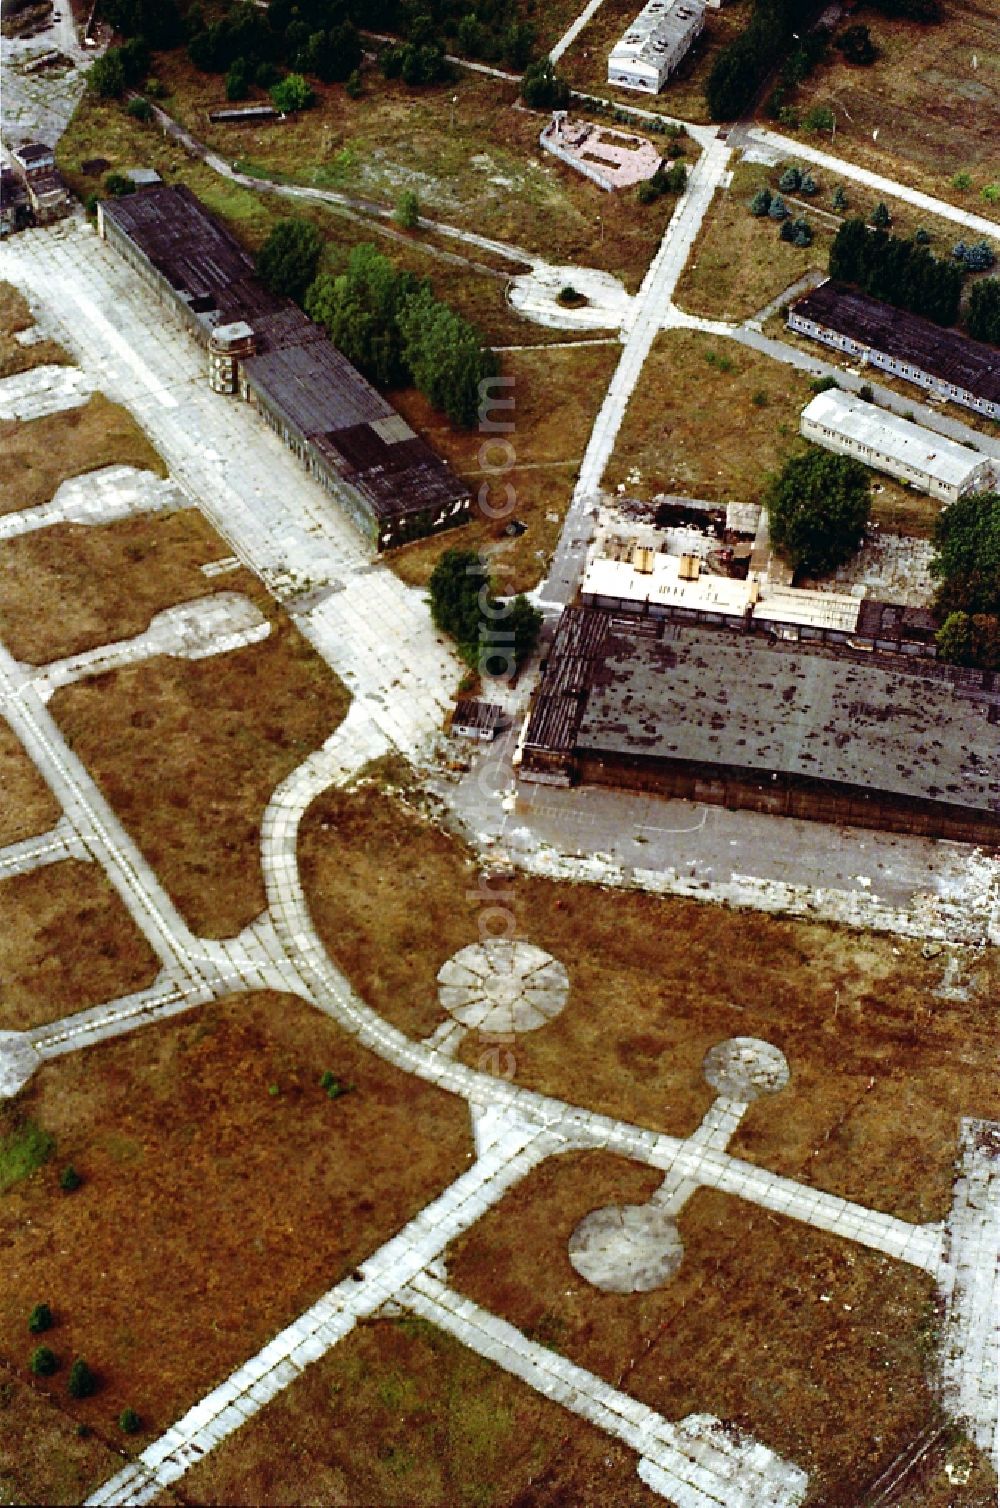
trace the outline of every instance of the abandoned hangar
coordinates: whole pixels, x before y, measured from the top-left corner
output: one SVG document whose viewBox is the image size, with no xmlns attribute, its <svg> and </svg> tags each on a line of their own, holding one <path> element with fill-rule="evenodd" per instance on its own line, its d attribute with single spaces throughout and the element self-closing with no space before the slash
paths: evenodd
<svg viewBox="0 0 1000 1508">
<path fill-rule="evenodd" d="M 467 521 L 470 499 L 468 488 L 291 300 L 272 294 L 257 278 L 252 258 L 184 186 L 158 183 L 121 198 L 99 202 L 98 230 L 167 306 L 177 312 L 209 354 L 208 374 L 216 391 L 237 393 L 253 406 L 346 512 L 360 532 L 381 550 Z"/>
<path fill-rule="evenodd" d="M 897 657 L 874 661 L 871 655 L 773 642 L 765 636 L 631 617 L 579 606 L 564 611 L 519 741 L 520 778 L 557 785 L 581 781 L 636 787 L 682 798 L 785 815 L 1000 846 L 1000 686 L 986 673 Z"/>
</svg>

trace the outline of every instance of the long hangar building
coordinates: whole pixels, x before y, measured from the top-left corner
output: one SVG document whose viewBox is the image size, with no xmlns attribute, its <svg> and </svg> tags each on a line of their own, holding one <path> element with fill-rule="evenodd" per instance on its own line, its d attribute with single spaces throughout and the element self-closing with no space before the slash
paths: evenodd
<svg viewBox="0 0 1000 1508">
<path fill-rule="evenodd" d="M 580 781 L 632 787 L 705 803 L 1000 846 L 1000 688 L 989 673 L 894 657 L 777 643 L 759 634 L 633 617 L 581 606 L 564 610 L 519 741 L 519 777 L 560 786 Z"/>
<path fill-rule="evenodd" d="M 256 276 L 252 258 L 185 186 L 156 184 L 119 199 L 99 202 L 98 230 L 170 308 L 176 311 L 209 354 L 208 376 L 215 391 L 239 394 L 256 409 L 342 507 L 362 534 L 381 550 L 467 521 L 471 494 L 465 485 L 291 300 L 271 294 Z"/>
</svg>

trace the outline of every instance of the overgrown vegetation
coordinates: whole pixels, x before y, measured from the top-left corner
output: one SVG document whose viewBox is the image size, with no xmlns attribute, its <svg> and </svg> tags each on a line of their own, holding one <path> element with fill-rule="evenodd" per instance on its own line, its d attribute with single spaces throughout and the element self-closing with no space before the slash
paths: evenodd
<svg viewBox="0 0 1000 1508">
<path fill-rule="evenodd" d="M 817 59 L 813 55 L 817 43 L 808 35 L 807 28 L 819 7 L 815 0 L 755 0 L 750 23 L 718 56 L 706 83 L 706 100 L 713 120 L 737 118 L 751 108 L 767 77 L 795 39 L 800 43 L 786 66 L 790 80 L 804 78 Z"/>
<path fill-rule="evenodd" d="M 521 593 L 508 603 L 498 602 L 494 595 L 491 577 L 481 557 L 475 551 L 450 549 L 442 555 L 429 582 L 431 610 L 434 623 L 454 639 L 461 655 L 471 667 L 485 675 L 499 676 L 512 674 L 536 646 L 543 617 Z"/>
<path fill-rule="evenodd" d="M 861 218 L 854 217 L 845 221 L 836 234 L 830 251 L 829 268 L 831 277 L 854 284 L 873 297 L 927 318 L 942 326 L 953 325 L 958 316 L 962 287 L 962 270 L 953 263 L 936 258 L 927 248 L 914 240 L 894 236 L 881 229 L 870 229 Z"/>
<path fill-rule="evenodd" d="M 415 386 L 456 425 L 470 428 L 478 418 L 480 385 L 499 371 L 496 355 L 483 344 L 476 328 L 434 295 L 429 281 L 397 268 L 368 242 L 353 249 L 345 272 L 339 276 L 321 275 L 306 294 L 305 307 L 310 316 L 325 327 L 335 346 L 372 381 L 383 387 Z"/>
<path fill-rule="evenodd" d="M 769 516 L 770 537 L 775 548 L 797 571 L 822 575 L 836 569 L 854 554 L 862 542 L 870 511 L 869 477 L 865 469 L 855 458 L 838 455 L 814 446 L 801 455 L 790 457 L 779 474 L 772 478 L 763 500 Z"/>
<path fill-rule="evenodd" d="M 11 1132 L 0 1139 L 0 1194 L 31 1175 L 50 1158 L 55 1146 L 54 1138 L 31 1119 L 24 1121 Z"/>
<path fill-rule="evenodd" d="M 941 657 L 951 662 L 994 670 L 1000 669 L 1000 492 L 970 494 L 955 501 L 938 515 L 934 530 L 935 556 L 930 569 L 939 582 L 935 606 L 943 621 L 936 640 Z"/>
</svg>

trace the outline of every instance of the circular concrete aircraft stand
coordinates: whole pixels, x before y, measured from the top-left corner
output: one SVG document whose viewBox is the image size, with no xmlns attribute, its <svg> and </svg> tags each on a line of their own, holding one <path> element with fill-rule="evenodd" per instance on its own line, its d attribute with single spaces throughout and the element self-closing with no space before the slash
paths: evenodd
<svg viewBox="0 0 1000 1508">
<path fill-rule="evenodd" d="M 439 999 L 444 1009 L 462 1026 L 498 1036 L 535 1030 L 556 1017 L 565 1007 L 570 983 L 564 966 L 548 953 L 528 942 L 494 939 L 463 948 L 445 963 L 438 973 Z"/>
<path fill-rule="evenodd" d="M 717 1044 L 706 1054 L 703 1069 L 706 1080 L 720 1095 L 745 1103 L 764 1095 L 778 1092 L 788 1084 L 789 1070 L 784 1054 L 772 1044 L 757 1038 L 732 1038 Z"/>
<path fill-rule="evenodd" d="M 569 1261 L 581 1277 L 602 1291 L 625 1294 L 651 1291 L 665 1285 L 677 1271 L 683 1256 L 683 1247 L 674 1218 L 655 1204 L 642 1205 L 606 1206 L 592 1211 L 577 1225 L 568 1242 Z"/>
</svg>

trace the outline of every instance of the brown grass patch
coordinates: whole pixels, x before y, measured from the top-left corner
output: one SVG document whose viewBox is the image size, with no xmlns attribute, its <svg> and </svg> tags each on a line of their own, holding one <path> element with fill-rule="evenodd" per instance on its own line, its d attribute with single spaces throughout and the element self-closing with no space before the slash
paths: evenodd
<svg viewBox="0 0 1000 1508">
<path fill-rule="evenodd" d="M 265 908 L 266 898 L 259 860 L 260 820 L 275 786 L 332 733 L 346 713 L 349 697 L 341 684 L 290 621 L 246 571 L 222 577 L 228 590 L 246 592 L 272 620 L 272 633 L 262 642 L 227 654 L 194 661 L 162 657 L 76 683 L 57 692 L 49 706 L 71 744 L 86 764 L 194 931 L 218 938 L 237 933 Z"/>
<path fill-rule="evenodd" d="M 26 422 L 0 421 L 0 515 L 50 501 L 63 479 L 115 464 L 151 470 L 163 478 L 167 474 L 164 464 L 129 412 L 97 392 L 85 404 Z"/>
<path fill-rule="evenodd" d="M 61 807 L 10 726 L 0 717 L 0 788 L 3 792 L 3 799 L 0 803 L 0 847 L 46 832 L 59 819 Z"/>
<path fill-rule="evenodd" d="M 941 1419 L 927 1376 L 934 1321 L 932 1281 L 927 1275 L 873 1252 L 708 1189 L 697 1192 L 678 1218 L 685 1259 L 672 1281 L 658 1292 L 625 1296 L 600 1293 L 578 1277 L 567 1260 L 567 1240 L 581 1217 L 602 1204 L 642 1202 L 656 1185 L 656 1174 L 602 1153 L 556 1157 L 534 1172 L 454 1246 L 450 1272 L 457 1288 L 674 1419 L 704 1411 L 743 1427 L 810 1473 L 807 1504 L 825 1508 L 855 1508 L 872 1482 L 916 1435 Z M 980 1461 L 980 1483 L 989 1472 Z"/>
<path fill-rule="evenodd" d="M 26 1030 L 151 985 L 161 965 L 98 864 L 73 860 L 49 865 L 0 882 L 0 975 L 4 984 L 0 1004 L 0 1030 Z"/>
<path fill-rule="evenodd" d="M 67 364 L 72 358 L 56 343 L 46 338 L 31 345 L 23 345 L 14 338 L 15 334 L 31 327 L 35 322 L 28 303 L 21 293 L 10 283 L 0 282 L 0 380 L 43 364 Z"/>
<path fill-rule="evenodd" d="M 796 91 L 794 104 L 804 112 L 813 103 L 834 108 L 838 127 L 832 146 L 828 135 L 803 137 L 825 150 L 983 216 L 1000 220 L 1000 206 L 983 202 L 978 193 L 985 184 L 1000 182 L 1000 51 L 993 0 L 947 0 L 941 25 L 925 26 L 872 14 L 865 17 L 883 55 L 870 69 L 847 66 L 837 53 Z M 974 179 L 970 192 L 953 189 L 950 178 L 965 169 Z M 954 226 L 953 239 L 959 239 L 961 228 Z"/>
<path fill-rule="evenodd" d="M 322 1014 L 293 997 L 262 993 L 213 1004 L 44 1066 L 16 1101 L 0 1108 L 0 1135 L 28 1116 L 55 1135 L 59 1155 L 4 1195 L 5 1260 L 0 1305 L 0 1351 L 24 1373 L 33 1342 L 24 1321 L 34 1302 L 49 1302 L 57 1323 L 46 1339 L 64 1363 L 47 1388 L 59 1395 L 72 1418 L 102 1428 L 127 1405 L 140 1411 L 147 1436 L 159 1432 L 393 1234 L 469 1164 L 470 1144 L 465 1104 L 373 1058 Z M 95 1397 L 76 1403 L 65 1392 L 66 1366 L 75 1355 L 85 1356 L 102 1380 Z M 86 1181 L 72 1197 L 57 1190 L 58 1166 L 71 1161 Z M 317 1082 L 327 1067 L 354 1089 L 332 1103 Z"/>
<path fill-rule="evenodd" d="M 627 484 L 631 495 L 648 498 L 660 492 L 685 494 L 709 500 L 758 501 L 769 471 L 779 468 L 789 454 L 805 445 L 798 436 L 799 414 L 811 396 L 808 375 L 723 338 L 673 329 L 658 335 L 628 408 L 603 483 L 612 488 L 637 468 L 642 481 Z"/>
<path fill-rule="evenodd" d="M 0 1495 L 8 1503 L 65 1504 L 82 1502 L 123 1465 L 119 1451 L 122 1439 L 110 1420 L 101 1420 L 101 1428 L 82 1438 L 77 1432 L 76 1422 L 63 1407 L 64 1391 L 63 1379 L 55 1378 L 55 1386 L 31 1386 L 15 1369 L 0 1363 Z M 25 1314 L 21 1328 L 26 1340 L 33 1344 L 36 1338 L 28 1336 Z M 164 1501 L 177 1502 L 171 1495 Z"/>
<path fill-rule="evenodd" d="M 533 1508 L 653 1508 L 663 1501 L 637 1479 L 635 1455 L 423 1320 L 404 1315 L 399 1321 L 363 1324 L 304 1374 L 244 1428 L 196 1466 L 184 1480 L 185 1494 L 204 1504 L 405 1503 L 410 1508 L 484 1508 L 490 1504 L 530 1503 Z"/>
<path fill-rule="evenodd" d="M 145 631 L 154 614 L 174 604 L 233 588 L 231 574 L 206 578 L 200 565 L 229 555 L 229 548 L 195 508 L 168 514 L 138 515 L 101 526 L 63 524 L 14 538 L 0 546 L 0 634 L 15 657 L 36 666 Z M 40 600 L 48 605 L 44 616 L 37 611 Z"/>
<path fill-rule="evenodd" d="M 914 1221 L 941 1218 L 948 1210 L 960 1116 L 1000 1117 L 993 1068 L 992 1025 L 982 1007 L 1000 991 L 1000 967 L 992 953 L 968 963 L 974 992 L 966 1005 L 936 998 L 945 958 L 925 959 L 915 944 L 678 899 L 548 882 L 519 874 L 480 891 L 474 862 L 461 844 L 391 796 L 329 791 L 310 808 L 303 825 L 299 858 L 310 906 L 326 945 L 363 997 L 385 1017 L 414 1037 L 424 1037 L 446 1018 L 437 1001 L 436 971 L 456 950 L 479 939 L 484 906 L 498 899 L 515 917 L 517 932 L 561 958 L 570 973 L 571 994 L 565 1011 L 544 1029 L 518 1038 L 515 1053 L 517 1082 L 608 1114 L 683 1136 L 691 1132 L 713 1098 L 700 1067 L 709 1048 L 730 1036 L 759 1036 L 779 1045 L 791 1065 L 791 1083 L 778 1099 L 757 1101 L 743 1123 L 733 1150 L 763 1165 Z M 470 1033 L 459 1052 L 466 1063 L 485 1066 L 487 1043 Z"/>
<path fill-rule="evenodd" d="M 794 217 L 807 218 L 815 234 L 812 246 L 803 249 L 780 240 L 778 224 L 769 218 L 757 219 L 749 213 L 748 203 L 758 188 L 781 173 L 740 161 L 734 165 L 731 187 L 717 191 L 699 232 L 678 285 L 676 301 L 684 310 L 714 319 L 743 320 L 754 315 L 811 269 L 826 271 L 835 222 L 790 204 Z"/>
<path fill-rule="evenodd" d="M 530 590 L 542 577 L 556 544 L 591 430 L 621 354 L 619 343 L 504 353 L 503 374 L 513 379 L 513 386 L 494 390 L 498 400 L 513 398 L 513 408 L 498 407 L 491 412 L 494 422 L 513 425 L 510 434 L 457 431 L 415 391 L 393 394 L 393 401 L 442 456 L 469 481 L 473 494 L 472 522 L 458 534 L 418 542 L 392 554 L 392 568 L 410 585 L 425 586 L 440 555 L 448 548 L 487 548 L 493 560 L 499 587 L 504 592 Z M 504 529 L 514 518 L 529 526 L 516 540 L 504 538 Z M 503 514 L 491 520 L 477 501 L 483 488 L 483 506 Z"/>
</svg>

